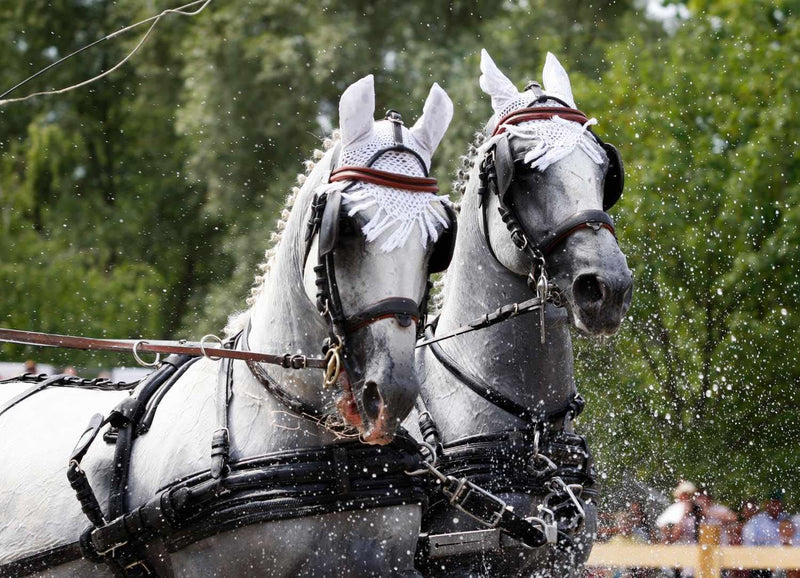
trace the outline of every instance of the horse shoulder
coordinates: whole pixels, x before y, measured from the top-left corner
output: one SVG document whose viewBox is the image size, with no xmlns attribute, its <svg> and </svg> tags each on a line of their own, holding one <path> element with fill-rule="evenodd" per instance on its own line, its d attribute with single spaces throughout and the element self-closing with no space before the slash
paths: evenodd
<svg viewBox="0 0 800 578">
<path fill-rule="evenodd" d="M 134 439 L 129 476 L 129 504 L 132 509 L 146 502 L 156 494 L 159 489 L 183 477 L 208 469 L 210 465 L 211 440 L 215 426 L 215 397 L 218 363 L 203 359 L 197 362 L 173 384 L 158 404 L 153 422 L 147 432 Z"/>
<path fill-rule="evenodd" d="M 0 417 L 0 511 L 4 512 L 0 519 L 0 564 L 56 546 L 76 541 L 87 523 L 74 492 L 68 483 L 66 473 L 70 454 L 93 414 L 98 413 L 105 415 L 128 393 L 58 387 L 50 387 L 23 400 Z M 97 468 L 110 468 L 113 450 L 98 438 L 94 461 Z M 17 386 L 3 383 L 1 403 L 27 388 L 31 385 L 27 383 Z M 100 479 L 98 495 L 102 498 L 107 494 Z M 89 474 L 92 483 L 98 482 L 97 476 Z"/>
</svg>

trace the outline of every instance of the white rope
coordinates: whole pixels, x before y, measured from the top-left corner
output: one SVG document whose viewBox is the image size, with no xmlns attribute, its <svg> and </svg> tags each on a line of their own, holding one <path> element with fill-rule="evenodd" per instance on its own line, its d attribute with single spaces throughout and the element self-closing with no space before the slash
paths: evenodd
<svg viewBox="0 0 800 578">
<path fill-rule="evenodd" d="M 19 83 L 3 94 L 5 96 L 14 90 L 40 74 L 92 46 L 122 34 L 134 28 L 151 21 L 151 25 L 137 44 L 125 57 L 111 68 L 85 81 L 60 89 L 33 93 L 23 97 L 0 100 L 0 106 L 16 102 L 22 102 L 37 96 L 52 95 L 65 93 L 92 83 L 112 73 L 128 61 L 142 46 L 161 19 L 168 14 L 175 14 L 187 16 L 195 16 L 204 10 L 212 0 L 196 0 L 177 8 L 166 9 L 160 13 L 110 34 L 103 38 L 66 56 Z M 202 3 L 200 7 L 192 11 L 187 11 L 186 9 Z"/>
</svg>

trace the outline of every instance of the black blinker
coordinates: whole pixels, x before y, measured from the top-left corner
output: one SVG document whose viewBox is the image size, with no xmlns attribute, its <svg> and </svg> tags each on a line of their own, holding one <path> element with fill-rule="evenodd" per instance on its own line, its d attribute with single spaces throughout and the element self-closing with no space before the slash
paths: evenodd
<svg viewBox="0 0 800 578">
<path fill-rule="evenodd" d="M 602 146 L 607 154 L 609 160 L 609 164 L 605 178 L 603 196 L 603 210 L 606 211 L 613 207 L 622 195 L 624 188 L 624 166 L 620 155 L 616 147 L 608 143 L 602 142 Z"/>
</svg>

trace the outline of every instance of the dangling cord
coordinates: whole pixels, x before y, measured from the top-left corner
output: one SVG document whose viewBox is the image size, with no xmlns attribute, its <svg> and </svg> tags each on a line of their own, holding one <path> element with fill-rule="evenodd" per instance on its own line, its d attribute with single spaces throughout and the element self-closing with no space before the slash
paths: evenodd
<svg viewBox="0 0 800 578">
<path fill-rule="evenodd" d="M 167 9 L 156 15 L 114 32 L 87 45 L 52 63 L 4 92 L 0 96 L 0 106 L 11 103 L 25 101 L 37 96 L 60 94 L 68 92 L 94 82 L 112 73 L 128 61 L 141 47 L 155 28 L 161 18 L 168 14 L 175 14 L 189 16 L 197 15 L 205 9 L 212 0 L 197 0 L 173 9 Z M 7 99 L 2 99 L 18 88 L 54 67 L 90 48 L 105 41 L 113 38 L 141 25 L 152 21 L 152 23 L 136 46 L 119 62 L 109 69 L 85 81 L 60 89 L 33 93 L 23 97 Z M 198 4 L 202 4 L 199 8 L 193 11 L 185 10 Z"/>
</svg>

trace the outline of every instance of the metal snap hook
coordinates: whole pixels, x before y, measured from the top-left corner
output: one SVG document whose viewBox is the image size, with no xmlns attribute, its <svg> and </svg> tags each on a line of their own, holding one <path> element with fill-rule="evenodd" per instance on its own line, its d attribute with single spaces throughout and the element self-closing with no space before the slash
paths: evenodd
<svg viewBox="0 0 800 578">
<path fill-rule="evenodd" d="M 139 346 L 144 344 L 148 344 L 148 342 L 143 340 L 138 340 L 133 344 L 132 351 L 134 357 L 138 364 L 144 367 L 150 367 L 154 368 L 160 365 L 160 353 L 156 353 L 156 357 L 154 361 L 149 363 L 144 361 L 139 355 L 137 350 Z"/>
<path fill-rule="evenodd" d="M 340 340 L 339 344 L 330 346 L 325 355 L 325 359 L 327 362 L 326 371 L 323 384 L 324 389 L 334 385 L 340 376 L 342 367 L 340 351 L 342 346 Z"/>
</svg>

